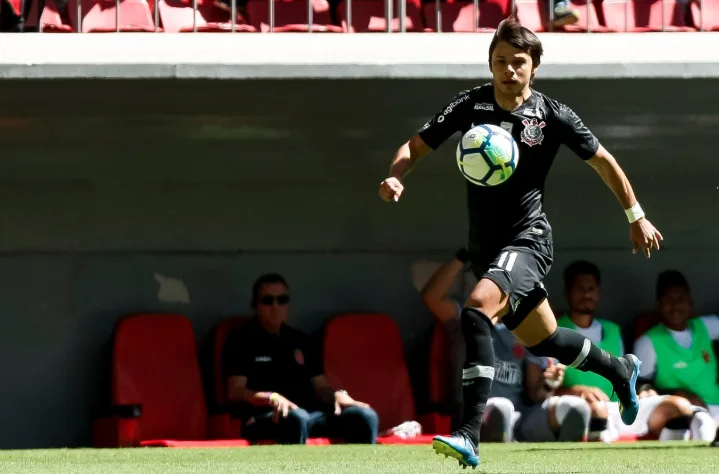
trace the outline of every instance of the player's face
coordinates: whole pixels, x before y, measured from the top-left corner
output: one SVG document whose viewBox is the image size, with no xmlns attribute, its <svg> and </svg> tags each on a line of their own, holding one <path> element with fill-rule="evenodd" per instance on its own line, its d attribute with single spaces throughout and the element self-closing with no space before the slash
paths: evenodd
<svg viewBox="0 0 719 474">
<path fill-rule="evenodd" d="M 573 284 L 569 290 L 568 294 L 568 298 L 571 311 L 586 314 L 593 314 L 599 301 L 600 291 L 596 278 L 592 275 L 578 275 L 574 280 Z"/>
<path fill-rule="evenodd" d="M 499 42 L 493 52 L 491 66 L 495 88 L 499 89 L 502 94 L 512 96 L 519 96 L 529 84 L 535 70 L 530 55 L 524 51 L 517 48 L 505 42 Z"/>
<path fill-rule="evenodd" d="M 259 319 L 264 327 L 273 332 L 278 331 L 282 324 L 288 319 L 289 311 L 289 298 L 288 289 L 283 283 L 268 283 L 261 286 L 258 293 L 256 311 Z"/>
<path fill-rule="evenodd" d="M 687 321 L 691 315 L 692 309 L 692 304 L 691 297 L 686 288 L 679 287 L 667 288 L 659 299 L 659 309 L 662 321 L 669 327 L 678 330 L 683 330 Z"/>
</svg>

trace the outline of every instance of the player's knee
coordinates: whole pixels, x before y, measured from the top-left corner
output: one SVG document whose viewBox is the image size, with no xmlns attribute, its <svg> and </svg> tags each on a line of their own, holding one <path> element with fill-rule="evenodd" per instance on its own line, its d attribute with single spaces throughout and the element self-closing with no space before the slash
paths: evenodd
<svg viewBox="0 0 719 474">
<path fill-rule="evenodd" d="M 508 442 L 511 436 L 512 422 L 514 415 L 514 407 L 512 403 L 509 399 L 498 397 L 493 397 L 488 400 L 482 425 L 482 432 L 480 438 L 488 442 Z"/>
<path fill-rule="evenodd" d="M 476 308 L 484 313 L 491 319 L 501 317 L 506 311 L 507 299 L 500 288 L 492 281 L 486 279 L 482 279 L 473 290 L 466 303 L 467 307 Z"/>
<path fill-rule="evenodd" d="M 560 441 L 582 441 L 586 436 L 589 429 L 591 414 L 591 410 L 589 404 L 582 398 L 575 396 L 562 396 L 558 401 L 555 408 L 555 415 L 560 428 Z"/>
<path fill-rule="evenodd" d="M 589 404 L 591 415 L 592 418 L 603 419 L 607 420 L 608 416 L 607 406 L 605 402 L 598 401 L 594 401 Z"/>
<path fill-rule="evenodd" d="M 692 416 L 694 411 L 691 403 L 686 398 L 672 395 L 664 399 L 658 406 L 660 408 L 665 411 L 667 416 Z"/>
</svg>

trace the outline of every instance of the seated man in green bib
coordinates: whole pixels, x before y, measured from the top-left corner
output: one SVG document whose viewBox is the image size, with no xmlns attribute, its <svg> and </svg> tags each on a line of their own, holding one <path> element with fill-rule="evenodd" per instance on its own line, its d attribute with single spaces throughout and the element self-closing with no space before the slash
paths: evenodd
<svg viewBox="0 0 719 474">
<path fill-rule="evenodd" d="M 558 393 L 580 396 L 589 402 L 592 409 L 589 439 L 611 441 L 624 436 L 657 438 L 665 440 L 693 439 L 707 441 L 713 440 L 716 430 L 716 424 L 706 410 L 693 405 L 685 398 L 679 396 L 659 395 L 649 386 L 638 386 L 640 410 L 636 420 L 630 427 L 621 422 L 616 396 L 613 392 L 611 383 L 601 376 L 567 367 L 562 387 Z M 606 352 L 616 356 L 624 355 L 624 348 L 620 326 L 615 323 L 595 316 L 600 296 L 601 275 L 597 265 L 587 261 L 578 261 L 569 265 L 564 272 L 565 293 L 569 307 L 569 312 L 558 318 L 559 326 L 574 329 Z M 642 353 L 637 350 L 637 355 L 643 362 Z M 643 375 L 645 369 L 643 364 L 641 370 Z"/>
<path fill-rule="evenodd" d="M 690 289 L 687 280 L 679 271 L 671 270 L 660 273 L 656 286 L 656 293 L 660 318 L 660 322 L 635 342 L 635 352 L 642 362 L 640 373 L 640 379 L 649 384 L 658 392 L 680 395 L 690 400 L 693 404 L 707 408 L 715 420 L 719 423 L 719 368 L 713 342 L 719 340 L 719 316 L 713 314 L 695 317 Z"/>
</svg>

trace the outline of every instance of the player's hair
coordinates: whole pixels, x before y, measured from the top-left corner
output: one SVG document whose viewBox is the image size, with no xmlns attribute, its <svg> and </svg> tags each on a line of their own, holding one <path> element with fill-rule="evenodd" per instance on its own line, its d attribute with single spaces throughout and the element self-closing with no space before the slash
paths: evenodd
<svg viewBox="0 0 719 474">
<path fill-rule="evenodd" d="M 656 284 L 656 298 L 660 299 L 668 289 L 675 288 L 682 288 L 690 292 L 690 290 L 688 282 L 682 273 L 676 270 L 668 270 L 659 274 Z"/>
<path fill-rule="evenodd" d="M 541 62 L 541 57 L 543 54 L 543 47 L 539 38 L 529 29 L 521 25 L 517 17 L 512 15 L 501 22 L 498 27 L 489 47 L 489 62 L 491 68 L 492 56 L 493 52 L 499 42 L 506 42 L 514 47 L 526 52 L 532 59 L 534 69 L 539 66 Z"/>
<path fill-rule="evenodd" d="M 598 285 L 601 283 L 601 280 L 599 268 L 594 263 L 584 260 L 580 260 L 572 263 L 565 268 L 563 277 L 564 277 L 565 290 L 569 290 L 574 283 L 577 277 L 581 275 L 593 275 Z"/>
<path fill-rule="evenodd" d="M 256 308 L 258 302 L 259 292 L 263 285 L 268 284 L 280 283 L 287 287 L 289 287 L 284 277 L 277 273 L 270 273 L 260 276 L 254 283 L 252 289 L 252 295 L 251 304 L 252 308 Z"/>
</svg>

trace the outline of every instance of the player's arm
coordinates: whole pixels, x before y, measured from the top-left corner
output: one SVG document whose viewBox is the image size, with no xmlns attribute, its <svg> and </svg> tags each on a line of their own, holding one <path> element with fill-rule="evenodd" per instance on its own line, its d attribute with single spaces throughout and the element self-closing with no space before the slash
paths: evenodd
<svg viewBox="0 0 719 474">
<path fill-rule="evenodd" d="M 431 119 L 411 138 L 401 146 L 396 152 L 391 163 L 388 177 L 380 185 L 379 195 L 386 202 L 398 201 L 404 189 L 403 180 L 415 166 L 417 162 L 434 150 L 461 128 L 461 125 L 467 116 L 467 112 L 471 104 L 469 92 L 465 90 L 456 96 Z"/>
<path fill-rule="evenodd" d="M 454 258 L 444 264 L 434 272 L 422 289 L 421 294 L 424 303 L 437 319 L 442 322 L 448 322 L 458 318 L 461 310 L 458 304 L 449 294 L 453 283 L 458 274 L 462 272 L 463 268 L 469 257 L 466 249 L 463 248 L 458 250 Z"/>
<path fill-rule="evenodd" d="M 558 104 L 556 113 L 561 128 L 562 142 L 590 165 L 600 176 L 621 203 L 630 224 L 630 239 L 633 244 L 634 254 L 640 249 L 649 257 L 652 249 L 659 249 L 659 241 L 664 239 L 655 227 L 646 219 L 643 211 L 636 198 L 631 185 L 626 175 L 616 160 L 599 142 L 574 111 L 562 104 Z"/>
</svg>

